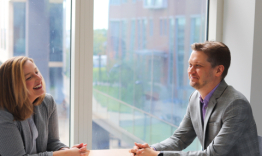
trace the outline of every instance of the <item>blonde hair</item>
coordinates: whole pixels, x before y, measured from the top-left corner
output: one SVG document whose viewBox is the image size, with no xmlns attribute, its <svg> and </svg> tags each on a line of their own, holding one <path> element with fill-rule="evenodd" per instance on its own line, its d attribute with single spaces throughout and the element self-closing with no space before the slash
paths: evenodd
<svg viewBox="0 0 262 156">
<path fill-rule="evenodd" d="M 0 66 L 0 107 L 1 109 L 5 109 L 11 113 L 14 117 L 14 120 L 18 120 L 21 121 L 26 119 L 30 117 L 33 113 L 33 107 L 40 104 L 43 100 L 45 96 L 45 94 L 42 95 L 35 100 L 32 104 L 29 100 L 28 96 L 29 92 L 26 86 L 25 78 L 23 68 L 24 65 L 28 60 L 34 63 L 33 59 L 23 56 L 17 56 L 19 57 L 14 57 L 9 59 Z M 45 83 L 43 78 L 42 80 L 42 85 L 45 91 Z"/>
</svg>

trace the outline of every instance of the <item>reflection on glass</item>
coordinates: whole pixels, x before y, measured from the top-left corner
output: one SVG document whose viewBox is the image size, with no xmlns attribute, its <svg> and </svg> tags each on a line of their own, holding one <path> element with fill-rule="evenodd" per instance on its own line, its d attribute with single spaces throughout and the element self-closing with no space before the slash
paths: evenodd
<svg viewBox="0 0 262 156">
<path fill-rule="evenodd" d="M 46 82 L 46 87 L 47 93 L 50 93 L 54 97 L 58 110 L 59 120 L 60 140 L 64 143 L 69 145 L 69 101 L 70 93 L 69 95 L 70 69 L 70 32 L 71 0 L 60 0 L 56 1 L 52 0 L 47 1 L 43 0 L 23 0 L 19 1 L 0 0 L 0 64 L 10 57 L 24 55 L 33 58 L 35 62 L 42 74 Z"/>
<path fill-rule="evenodd" d="M 160 141 L 158 140 L 163 140 L 163 138 L 167 138 L 171 136 L 173 132 L 172 130 L 172 126 L 171 126 L 164 122 L 156 119 L 154 118 L 152 118 L 151 136 L 151 140 L 150 144 L 158 143 Z"/>
<path fill-rule="evenodd" d="M 97 144 L 108 144 L 107 148 L 129 148 L 133 147 L 133 142 L 146 142 L 150 144 L 162 141 L 171 135 L 176 130 L 184 116 L 186 111 L 188 99 L 194 89 L 189 86 L 187 74 L 187 64 L 191 51 L 190 45 L 195 42 L 203 42 L 205 38 L 206 4 L 206 0 L 160 0 L 156 1 L 146 0 L 134 0 L 130 1 L 116 0 L 96 0 L 94 6 L 94 32 L 93 71 L 93 109 L 93 123 L 100 126 L 93 127 L 93 131 L 105 131 L 108 135 L 107 140 L 97 138 L 93 136 L 93 146 L 97 149 L 102 149 L 106 147 L 98 147 Z M 201 149 L 199 141 L 195 140 L 195 142 L 185 150 L 197 150 Z M 100 110 L 105 109 L 106 113 Z"/>
<path fill-rule="evenodd" d="M 120 109 L 119 114 L 120 112 L 119 120 L 120 118 L 119 126 L 130 133 L 133 133 L 134 129 L 133 116 L 133 110 L 132 108 L 125 105 L 121 105 L 120 103 Z"/>
</svg>

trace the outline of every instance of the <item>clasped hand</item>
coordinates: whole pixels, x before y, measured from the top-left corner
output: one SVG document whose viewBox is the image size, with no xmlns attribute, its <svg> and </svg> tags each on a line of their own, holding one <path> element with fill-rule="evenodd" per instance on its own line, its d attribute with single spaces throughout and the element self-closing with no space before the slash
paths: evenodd
<svg viewBox="0 0 262 156">
<path fill-rule="evenodd" d="M 74 155 L 74 154 L 82 156 L 88 156 L 90 152 L 91 151 L 87 150 L 87 144 L 86 144 L 80 143 L 82 144 L 78 144 L 73 146 L 69 149 L 68 148 L 64 148 L 64 150 L 70 150 L 74 153 L 70 153 Z M 62 148 L 61 150 L 63 150 Z"/>
<path fill-rule="evenodd" d="M 79 149 L 79 151 L 81 154 L 81 156 L 88 156 L 90 151 L 88 150 L 87 149 L 87 144 L 84 144 L 83 143 L 75 145 L 71 148 L 75 148 Z"/>
<path fill-rule="evenodd" d="M 147 144 L 148 143 L 143 144 L 135 143 L 135 146 L 133 147 L 134 148 L 129 150 L 130 156 L 157 156 L 159 153 L 159 151 L 156 151 Z"/>
</svg>

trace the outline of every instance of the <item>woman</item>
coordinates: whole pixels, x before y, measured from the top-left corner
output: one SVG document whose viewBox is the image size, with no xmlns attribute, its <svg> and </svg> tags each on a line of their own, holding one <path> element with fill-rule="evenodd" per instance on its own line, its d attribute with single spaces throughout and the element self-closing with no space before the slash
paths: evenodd
<svg viewBox="0 0 262 156">
<path fill-rule="evenodd" d="M 20 56 L 18 57 L 14 57 L 8 60 L 0 66 L 0 156 L 20 156 L 24 155 L 45 156 L 86 156 L 90 153 L 86 148 L 86 144 L 75 145 L 70 149 L 59 141 L 57 112 L 56 105 L 51 95 L 45 93 L 45 85 L 44 80 L 33 61 L 33 60 L 27 57 Z"/>
</svg>

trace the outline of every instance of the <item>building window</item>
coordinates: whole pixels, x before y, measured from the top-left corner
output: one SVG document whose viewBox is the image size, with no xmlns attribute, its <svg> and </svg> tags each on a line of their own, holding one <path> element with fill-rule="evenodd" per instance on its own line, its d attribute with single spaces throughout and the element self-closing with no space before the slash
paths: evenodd
<svg viewBox="0 0 262 156">
<path fill-rule="evenodd" d="M 166 8 L 167 6 L 167 0 L 144 0 L 144 8 L 157 9 Z"/>
<path fill-rule="evenodd" d="M 149 22 L 149 32 L 150 36 L 153 36 L 154 27 L 154 23 L 153 19 L 150 19 Z"/>
<path fill-rule="evenodd" d="M 131 24 L 130 35 L 130 48 L 131 52 L 133 52 L 135 44 L 135 40 L 136 28 L 136 20 L 131 20 Z"/>
<path fill-rule="evenodd" d="M 126 54 L 126 47 L 127 49 L 126 44 L 126 42 L 127 38 L 126 40 L 127 36 L 126 37 L 127 29 L 126 31 L 127 27 L 127 21 L 125 20 L 124 19 L 121 23 L 121 57 L 124 58 Z"/>
<path fill-rule="evenodd" d="M 13 5 L 14 11 L 13 16 L 14 24 L 13 22 L 14 32 L 14 38 L 13 36 L 14 48 L 13 55 L 16 56 L 25 55 L 25 35 L 26 27 L 25 29 L 26 16 L 25 18 L 26 4 L 23 2 L 14 2 Z"/>
<path fill-rule="evenodd" d="M 202 27 L 201 29 L 201 17 L 199 16 L 197 17 L 192 17 L 191 20 L 191 26 L 190 39 L 190 43 L 192 44 L 196 42 L 200 42 L 201 41 L 203 37 L 203 33 L 202 32 L 204 31 Z"/>
<path fill-rule="evenodd" d="M 175 24 L 176 34 L 175 38 L 176 38 L 175 42 L 176 48 L 176 59 L 177 65 L 176 63 L 177 71 L 177 86 L 182 87 L 184 84 L 184 76 L 185 68 L 184 64 L 185 60 L 184 56 L 185 38 L 185 26 L 186 22 L 184 17 L 178 17 L 180 18 L 176 18 Z"/>
<path fill-rule="evenodd" d="M 142 32 L 142 21 L 143 20 L 139 19 L 137 21 L 137 48 L 140 49 L 141 49 L 141 47 L 142 37 L 141 39 L 142 35 L 141 36 Z"/>
<path fill-rule="evenodd" d="M 163 20 L 161 19 L 159 19 L 159 34 L 162 35 L 163 35 Z"/>
<path fill-rule="evenodd" d="M 173 79 L 174 75 L 175 75 L 173 71 L 175 71 L 174 68 L 174 49 L 175 45 L 174 47 L 175 42 L 174 35 L 175 37 L 175 32 L 174 27 L 175 29 L 174 23 L 175 23 L 173 18 L 170 18 L 169 21 L 169 51 L 168 56 L 169 54 L 168 65 L 168 84 L 173 85 L 174 85 Z M 169 98 L 173 99 L 172 96 Z M 173 88 L 171 91 L 173 92 Z"/>
<path fill-rule="evenodd" d="M 61 3 L 52 3 L 49 5 L 49 9 L 50 13 L 49 16 L 50 21 L 49 24 L 50 38 L 52 38 L 52 40 L 50 40 L 50 53 L 49 57 L 50 61 L 59 61 L 59 62 L 63 61 L 63 29 L 61 29 L 63 26 L 63 4 Z"/>
<path fill-rule="evenodd" d="M 162 36 L 166 36 L 168 32 L 168 18 L 161 18 L 159 22 L 160 24 L 160 35 Z"/>
<path fill-rule="evenodd" d="M 140 20 L 143 22 L 141 24 L 142 26 L 141 25 L 142 29 L 141 34 L 142 32 L 141 36 L 142 38 L 141 43 L 142 41 L 141 49 L 146 49 L 146 45 L 147 39 L 146 40 L 147 32 L 146 34 L 147 30 L 146 27 L 147 29 L 147 20 L 146 19 L 142 19 L 144 20 Z"/>
</svg>

